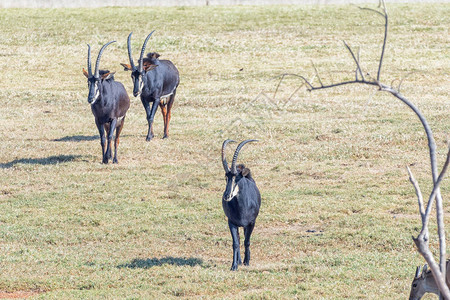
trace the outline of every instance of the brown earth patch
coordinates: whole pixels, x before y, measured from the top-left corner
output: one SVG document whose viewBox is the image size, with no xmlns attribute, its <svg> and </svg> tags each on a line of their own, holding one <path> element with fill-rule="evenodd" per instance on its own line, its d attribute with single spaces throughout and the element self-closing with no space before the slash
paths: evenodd
<svg viewBox="0 0 450 300">
<path fill-rule="evenodd" d="M 39 292 L 31 291 L 22 291 L 10 292 L 0 291 L 0 299 L 23 299 L 39 294 Z"/>
</svg>

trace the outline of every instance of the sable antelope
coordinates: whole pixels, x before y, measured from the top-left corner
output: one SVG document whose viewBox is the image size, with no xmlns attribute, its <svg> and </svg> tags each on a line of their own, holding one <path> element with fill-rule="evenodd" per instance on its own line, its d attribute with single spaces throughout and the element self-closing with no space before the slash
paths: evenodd
<svg viewBox="0 0 450 300">
<path fill-rule="evenodd" d="M 143 57 L 147 43 L 154 30 L 147 37 L 144 42 L 141 51 L 138 67 L 135 66 L 132 56 L 131 47 L 131 40 L 132 32 L 129 34 L 127 42 L 128 46 L 128 52 L 130 64 L 121 64 L 126 71 L 131 71 L 131 75 L 134 86 L 133 90 L 133 94 L 136 98 L 140 94 L 141 101 L 145 109 L 148 123 L 148 131 L 146 139 L 148 142 L 154 137 L 152 124 L 158 105 L 160 106 L 164 122 L 164 134 L 163 138 L 169 137 L 169 124 L 171 117 L 171 110 L 175 97 L 177 88 L 179 84 L 179 72 L 172 62 L 168 60 L 159 60 L 159 53 L 148 53 L 146 58 Z M 153 103 L 151 109 L 149 103 Z"/>
<path fill-rule="evenodd" d="M 113 163 L 117 163 L 117 150 L 119 143 L 119 137 L 122 130 L 126 114 L 130 104 L 130 100 L 123 84 L 114 80 L 114 76 L 115 72 L 111 72 L 108 70 L 99 70 L 100 61 L 102 54 L 106 47 L 116 41 L 112 41 L 102 46 L 97 58 L 94 74 L 92 73 L 91 62 L 91 49 L 88 43 L 88 55 L 87 64 L 88 72 L 83 67 L 83 73 L 88 79 L 88 84 L 89 92 L 87 101 L 91 104 L 91 108 L 100 136 L 103 158 L 102 162 L 106 164 L 111 157 L 111 141 L 116 129 L 114 156 Z M 106 129 L 108 141 L 106 151 L 105 150 L 105 131 Z"/>
<path fill-rule="evenodd" d="M 419 265 L 416 269 L 415 276 L 411 285 L 411 289 L 409 299 L 412 300 L 420 300 L 425 293 L 433 293 L 437 295 L 440 295 L 439 289 L 432 274 L 431 270 L 427 270 L 429 269 L 426 263 L 423 267 L 422 273 Z M 450 286 L 450 264 L 447 259 L 447 263 L 446 282 L 447 286 Z"/>
<path fill-rule="evenodd" d="M 254 228 L 256 219 L 259 212 L 261 201 L 260 193 L 252 176 L 250 170 L 242 164 L 236 166 L 236 162 L 240 151 L 245 144 L 257 140 L 246 140 L 240 143 L 236 148 L 230 169 L 226 160 L 225 152 L 227 144 L 236 141 L 228 139 L 223 142 L 222 149 L 222 162 L 225 172 L 226 184 L 226 188 L 223 194 L 222 201 L 222 205 L 224 212 L 228 219 L 228 223 L 233 241 L 233 262 L 231 268 L 233 271 L 238 269 L 238 265 L 241 264 L 240 246 L 239 227 L 244 227 L 244 232 L 245 238 L 244 242 L 245 250 L 244 265 L 249 265 L 250 257 L 250 237 Z"/>
</svg>

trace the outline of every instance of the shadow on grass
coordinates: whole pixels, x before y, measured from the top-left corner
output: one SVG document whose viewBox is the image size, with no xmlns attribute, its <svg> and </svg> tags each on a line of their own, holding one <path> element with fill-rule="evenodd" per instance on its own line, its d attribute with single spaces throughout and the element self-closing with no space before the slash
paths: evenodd
<svg viewBox="0 0 450 300">
<path fill-rule="evenodd" d="M 10 168 L 18 164 L 26 164 L 47 165 L 57 165 L 55 164 L 69 162 L 81 157 L 80 155 L 60 155 L 58 156 L 52 156 L 44 158 L 27 158 L 17 159 L 13 161 L 6 163 L 2 163 L 0 164 L 0 168 Z"/>
<path fill-rule="evenodd" d="M 66 136 L 58 139 L 54 139 L 53 141 L 60 142 L 74 142 L 89 141 L 98 140 L 100 139 L 99 135 L 87 136 L 79 135 L 75 135 L 73 136 Z"/>
<path fill-rule="evenodd" d="M 100 140 L 100 136 L 98 135 L 89 136 L 79 135 L 76 135 L 72 136 L 66 136 L 61 138 L 55 139 L 51 140 L 53 141 L 58 142 L 76 142 L 89 141 Z M 123 137 L 131 136 L 129 135 L 120 135 L 121 139 Z"/>
<path fill-rule="evenodd" d="M 139 269 L 138 268 L 144 269 L 148 269 L 157 266 L 161 266 L 167 264 L 171 265 L 184 266 L 194 266 L 203 264 L 203 260 L 196 258 L 191 258 L 169 257 L 165 257 L 163 258 L 139 259 L 135 259 L 129 263 L 123 264 L 116 267 L 121 268 Z"/>
</svg>

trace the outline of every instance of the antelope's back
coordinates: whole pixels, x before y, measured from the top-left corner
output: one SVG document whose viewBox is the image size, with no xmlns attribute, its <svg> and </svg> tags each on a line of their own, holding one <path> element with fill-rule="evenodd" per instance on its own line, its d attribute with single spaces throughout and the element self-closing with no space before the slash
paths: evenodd
<svg viewBox="0 0 450 300">
<path fill-rule="evenodd" d="M 162 71 L 164 75 L 163 79 L 164 81 L 163 94 L 165 95 L 173 93 L 174 90 L 178 87 L 180 79 L 179 76 L 179 72 L 178 70 L 172 62 L 168 60 L 159 60 L 158 66 L 157 70 L 159 68 L 161 69 L 157 71 Z"/>
</svg>

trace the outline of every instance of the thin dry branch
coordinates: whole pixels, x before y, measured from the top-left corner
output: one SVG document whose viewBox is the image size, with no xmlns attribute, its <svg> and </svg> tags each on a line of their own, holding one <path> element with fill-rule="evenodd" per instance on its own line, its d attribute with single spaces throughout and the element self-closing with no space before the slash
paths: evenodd
<svg viewBox="0 0 450 300">
<path fill-rule="evenodd" d="M 374 12 L 378 14 L 384 18 L 385 20 L 385 24 L 384 37 L 382 47 L 382 49 L 379 61 L 379 65 L 377 75 L 377 81 L 380 81 L 381 71 L 385 51 L 386 47 L 388 30 L 388 15 L 386 6 L 384 0 L 380 1 L 383 7 L 382 9 L 383 11 L 381 12 L 377 10 L 371 9 L 372 8 L 358 7 L 362 10 L 366 10 Z M 379 7 L 381 6 L 380 4 Z"/>
<path fill-rule="evenodd" d="M 343 42 L 345 46 L 351 54 L 353 59 L 354 60 L 357 67 L 357 71 L 359 72 L 361 76 L 361 80 L 360 81 L 365 81 L 363 73 L 359 64 L 359 59 L 356 57 L 351 48 L 344 40 Z M 359 81 L 358 79 L 358 78 L 357 74 L 355 77 L 355 81 Z"/>
<path fill-rule="evenodd" d="M 421 217 L 422 222 L 424 222 L 425 218 L 425 212 L 423 204 L 423 197 L 421 192 L 420 187 L 417 181 L 413 175 L 411 170 L 410 170 L 409 166 L 407 166 L 407 170 L 409 175 L 409 179 L 415 189 L 417 198 L 418 198 L 418 202 L 419 210 Z"/>
</svg>

